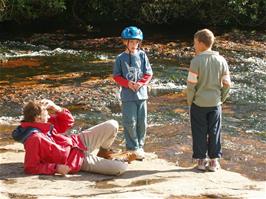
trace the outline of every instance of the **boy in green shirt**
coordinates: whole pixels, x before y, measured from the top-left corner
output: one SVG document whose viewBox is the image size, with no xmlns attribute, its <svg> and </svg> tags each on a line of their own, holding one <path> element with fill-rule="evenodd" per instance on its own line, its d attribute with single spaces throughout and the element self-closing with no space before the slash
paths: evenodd
<svg viewBox="0 0 266 199">
<path fill-rule="evenodd" d="M 200 170 L 206 170 L 207 168 L 211 171 L 217 171 L 220 167 L 218 160 L 222 154 L 220 138 L 221 140 L 221 126 L 222 112 L 221 105 L 227 98 L 231 84 L 230 76 L 227 61 L 217 52 L 211 50 L 215 38 L 212 32 L 206 28 L 195 33 L 194 38 L 194 44 L 196 55 L 191 62 L 187 82 L 187 100 L 190 107 L 190 115 L 193 145 L 193 158 L 197 160 L 197 168 Z M 209 161 L 206 159 L 208 153 Z"/>
</svg>

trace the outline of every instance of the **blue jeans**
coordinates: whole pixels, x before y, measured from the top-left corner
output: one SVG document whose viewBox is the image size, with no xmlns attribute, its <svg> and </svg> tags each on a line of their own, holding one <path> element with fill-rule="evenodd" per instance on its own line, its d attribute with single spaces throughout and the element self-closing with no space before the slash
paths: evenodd
<svg viewBox="0 0 266 199">
<path fill-rule="evenodd" d="M 140 148 L 143 148 L 145 142 L 147 123 L 147 104 L 146 100 L 141 100 L 137 101 L 130 101 L 122 102 L 122 116 L 124 131 L 125 138 L 126 142 L 126 146 L 127 150 L 136 150 Z"/>
<path fill-rule="evenodd" d="M 215 107 L 200 107 L 194 104 L 191 105 L 190 113 L 191 125 L 193 144 L 193 158 L 198 159 L 202 159 L 206 158 L 207 153 L 210 159 L 215 158 L 220 158 L 222 154 L 221 145 L 221 126 L 222 114 L 222 110 L 220 105 Z"/>
</svg>

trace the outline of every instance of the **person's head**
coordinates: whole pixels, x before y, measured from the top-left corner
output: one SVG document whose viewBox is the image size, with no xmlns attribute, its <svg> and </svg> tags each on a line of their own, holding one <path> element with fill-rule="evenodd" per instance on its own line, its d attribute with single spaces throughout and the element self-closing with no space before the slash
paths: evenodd
<svg viewBox="0 0 266 199">
<path fill-rule="evenodd" d="M 206 29 L 204 29 L 197 31 L 194 35 L 194 46 L 196 53 L 197 54 L 206 50 L 211 49 L 215 39 L 214 35 L 210 30 Z"/>
<path fill-rule="evenodd" d="M 123 43 L 126 47 L 129 52 L 132 53 L 136 52 L 136 51 L 140 46 L 141 42 L 143 39 L 143 35 L 142 31 L 138 28 L 134 26 L 129 26 L 131 27 L 127 27 L 122 31 L 121 35 L 123 42 Z"/>
<path fill-rule="evenodd" d="M 46 123 L 50 117 L 47 110 L 44 106 L 40 101 L 31 101 L 26 104 L 23 109 L 23 117 L 24 115 L 23 121 L 26 122 L 37 122 Z"/>
</svg>

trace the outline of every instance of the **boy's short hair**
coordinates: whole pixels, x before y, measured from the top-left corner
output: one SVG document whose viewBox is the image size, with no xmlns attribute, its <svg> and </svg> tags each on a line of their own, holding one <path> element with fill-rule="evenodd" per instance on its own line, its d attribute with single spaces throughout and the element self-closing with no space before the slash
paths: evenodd
<svg viewBox="0 0 266 199">
<path fill-rule="evenodd" d="M 23 117 L 24 115 L 23 121 L 28 122 L 35 122 L 36 117 L 40 116 L 41 115 L 43 110 L 42 105 L 42 104 L 37 101 L 31 101 L 29 102 L 24 106 L 23 111 Z"/>
<path fill-rule="evenodd" d="M 213 32 L 208 29 L 204 29 L 197 31 L 194 35 L 194 39 L 196 39 L 200 42 L 204 43 L 206 46 L 207 47 L 211 47 L 213 45 L 215 38 Z"/>
</svg>

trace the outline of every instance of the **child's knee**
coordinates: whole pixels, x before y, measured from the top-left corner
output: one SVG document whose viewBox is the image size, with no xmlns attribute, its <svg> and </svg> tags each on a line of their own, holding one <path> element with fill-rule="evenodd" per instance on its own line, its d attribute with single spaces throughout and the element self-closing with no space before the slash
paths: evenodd
<svg viewBox="0 0 266 199">
<path fill-rule="evenodd" d="M 115 173 L 114 171 L 114 175 L 118 175 L 117 176 L 121 175 L 126 172 L 128 165 L 129 164 L 125 163 L 120 162 L 122 163 L 118 166 L 117 167 Z"/>
<path fill-rule="evenodd" d="M 113 128 L 117 130 L 118 130 L 119 126 L 118 122 L 116 120 L 110 119 L 112 120 L 108 120 L 107 123 Z"/>
<path fill-rule="evenodd" d="M 129 163 L 119 161 L 117 160 L 106 160 L 105 158 L 102 162 L 102 167 L 100 166 L 97 167 L 99 173 L 103 174 L 108 175 L 118 176 L 122 174 L 127 170 L 128 164 Z"/>
</svg>

